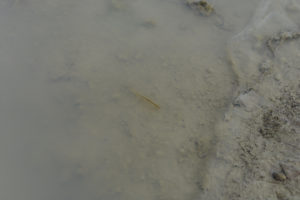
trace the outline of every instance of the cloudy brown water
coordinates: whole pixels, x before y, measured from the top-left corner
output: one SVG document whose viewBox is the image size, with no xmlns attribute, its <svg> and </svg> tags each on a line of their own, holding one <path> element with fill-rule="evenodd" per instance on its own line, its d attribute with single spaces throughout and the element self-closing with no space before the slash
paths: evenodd
<svg viewBox="0 0 300 200">
<path fill-rule="evenodd" d="M 79 199 L 170 200 L 188 200 L 199 199 L 205 188 L 209 160 L 214 153 L 217 136 L 215 129 L 215 122 L 222 118 L 238 84 L 238 79 L 228 57 L 228 41 L 244 29 L 252 17 L 260 1 L 233 0 L 208 2 L 214 6 L 216 13 L 208 17 L 199 15 L 187 7 L 182 0 L 85 0 L 53 0 L 49 1 L 33 0 L 0 0 L 0 128 L 0 148 L 1 164 L 0 199 L 15 200 Z M 161 108 L 157 109 L 141 96 L 149 98 Z"/>
</svg>

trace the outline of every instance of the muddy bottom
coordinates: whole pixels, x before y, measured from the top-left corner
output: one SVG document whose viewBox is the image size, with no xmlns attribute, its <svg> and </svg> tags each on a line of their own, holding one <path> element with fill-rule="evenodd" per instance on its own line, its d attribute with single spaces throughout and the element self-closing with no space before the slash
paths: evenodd
<svg viewBox="0 0 300 200">
<path fill-rule="evenodd" d="M 299 85 L 299 6 L 296 1 L 268 0 L 242 1 L 232 0 L 225 2 L 219 1 L 153 0 L 105 0 L 101 1 L 89 0 L 84 2 L 77 0 L 49 1 L 25 0 L 1 0 L 0 5 L 0 91 L 1 121 L 0 156 L 4 164 L 0 166 L 1 179 L 0 196 L 4 199 L 110 199 L 178 200 L 211 199 L 297 199 L 299 195 Z"/>
</svg>

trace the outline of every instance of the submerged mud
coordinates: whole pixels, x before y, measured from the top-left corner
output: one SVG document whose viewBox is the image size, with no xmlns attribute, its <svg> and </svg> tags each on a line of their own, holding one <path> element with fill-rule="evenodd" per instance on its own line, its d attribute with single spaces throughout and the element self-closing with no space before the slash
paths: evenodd
<svg viewBox="0 0 300 200">
<path fill-rule="evenodd" d="M 4 164 L 0 166 L 0 171 L 4 178 L 1 182 L 0 195 L 4 199 L 107 199 L 181 200 L 210 199 L 297 199 L 299 195 L 299 127 L 299 40 L 299 9 L 297 2 L 276 0 L 251 1 L 230 1 L 125 0 L 81 1 L 77 0 L 49 1 L 25 0 L 5 0 L 0 2 L 0 65 L 1 109 L 1 126 L 4 134 L 0 136 L 1 159 Z"/>
</svg>

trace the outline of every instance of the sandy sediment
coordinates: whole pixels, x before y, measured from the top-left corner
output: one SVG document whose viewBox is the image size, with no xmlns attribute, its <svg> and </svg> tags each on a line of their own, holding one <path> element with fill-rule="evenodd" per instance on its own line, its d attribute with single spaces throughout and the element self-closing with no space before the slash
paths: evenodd
<svg viewBox="0 0 300 200">
<path fill-rule="evenodd" d="M 245 199 L 272 199 L 276 200 L 293 199 L 300 199 L 300 86 L 300 70 L 299 66 L 300 40 L 294 39 L 281 41 L 273 53 L 268 48 L 268 42 L 280 38 L 281 34 L 288 35 L 298 34 L 296 29 L 292 31 L 293 26 L 286 30 L 286 25 L 292 23 L 279 15 L 278 19 L 285 23 L 275 25 L 274 18 L 264 19 L 259 26 L 252 24 L 236 37 L 229 46 L 230 59 L 239 81 L 239 87 L 228 109 L 223 118 L 216 126 L 218 138 L 215 155 L 209 165 L 209 174 L 206 178 L 202 199 L 240 200 Z"/>
</svg>

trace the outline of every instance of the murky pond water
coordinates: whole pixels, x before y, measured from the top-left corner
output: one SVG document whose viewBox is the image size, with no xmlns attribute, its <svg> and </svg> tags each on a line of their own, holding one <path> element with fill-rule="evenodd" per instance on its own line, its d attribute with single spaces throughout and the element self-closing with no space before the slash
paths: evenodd
<svg viewBox="0 0 300 200">
<path fill-rule="evenodd" d="M 1 132 L 0 149 L 1 163 L 0 170 L 1 178 L 0 195 L 1 199 L 115 199 L 134 200 L 175 199 L 196 199 L 202 191 L 207 171 L 207 162 L 214 151 L 216 136 L 214 128 L 215 122 L 222 117 L 236 87 L 238 80 L 228 59 L 228 41 L 248 24 L 257 6 L 260 1 L 211 1 L 216 13 L 210 16 L 202 16 L 189 9 L 183 0 L 88 0 L 84 1 L 74 0 L 49 1 L 33 0 L 0 0 L 0 122 Z"/>
</svg>

